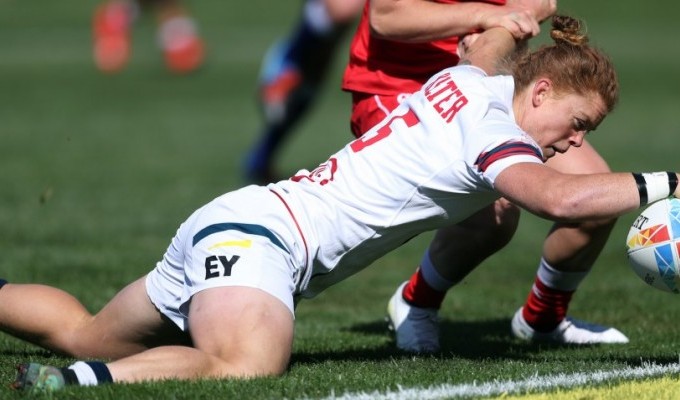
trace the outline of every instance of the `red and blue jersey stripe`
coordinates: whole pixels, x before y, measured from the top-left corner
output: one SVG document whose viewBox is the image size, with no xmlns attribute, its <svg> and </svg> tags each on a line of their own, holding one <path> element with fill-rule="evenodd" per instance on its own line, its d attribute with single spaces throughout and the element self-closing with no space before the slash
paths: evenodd
<svg viewBox="0 0 680 400">
<path fill-rule="evenodd" d="M 475 162 L 475 164 L 480 172 L 485 172 L 489 166 L 498 160 L 517 155 L 525 155 L 535 157 L 543 161 L 542 155 L 539 149 L 529 143 L 517 141 L 509 141 L 511 142 L 506 142 L 490 151 L 482 153 Z"/>
</svg>

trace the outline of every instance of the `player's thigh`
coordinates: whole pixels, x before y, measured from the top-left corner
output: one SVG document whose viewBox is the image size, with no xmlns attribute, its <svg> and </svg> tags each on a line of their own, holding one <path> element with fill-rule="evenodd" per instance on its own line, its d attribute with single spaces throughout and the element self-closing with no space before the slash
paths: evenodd
<svg viewBox="0 0 680 400">
<path fill-rule="evenodd" d="M 149 348 L 167 344 L 183 344 L 188 343 L 188 335 L 184 333 L 167 318 L 163 316 L 151 302 L 147 294 L 144 276 L 128 285 L 115 295 L 93 318 L 87 328 L 98 341 L 107 343 L 108 352 L 107 356 L 117 358 L 137 353 Z"/>
<path fill-rule="evenodd" d="M 230 369 L 245 375 L 267 375 L 283 373 L 287 367 L 292 349 L 294 325 L 294 317 L 288 306 L 279 299 L 261 289 L 238 286 L 208 288 L 193 296 L 189 308 L 189 324 L 194 346 L 198 349 L 218 357 L 227 363 Z"/>
<path fill-rule="evenodd" d="M 552 168 L 564 173 L 579 174 L 606 173 L 610 172 L 610 168 L 604 159 L 589 142 L 584 140 L 582 146 L 570 148 L 566 153 L 557 154 L 545 163 Z"/>
<path fill-rule="evenodd" d="M 290 356 L 292 343 L 294 310 L 293 295 L 295 288 L 295 271 L 299 262 L 282 243 L 289 243 L 282 227 L 275 230 L 281 235 L 273 242 L 274 234 L 262 225 L 257 229 L 242 229 L 241 224 L 230 224 L 230 228 L 212 232 L 194 245 L 190 251 L 192 263 L 185 270 L 187 286 L 179 309 L 187 319 L 186 325 L 196 348 L 218 357 L 224 361 L 229 374 L 247 375 L 280 374 L 285 370 Z M 276 227 L 276 218 L 269 215 L 268 226 Z"/>
</svg>

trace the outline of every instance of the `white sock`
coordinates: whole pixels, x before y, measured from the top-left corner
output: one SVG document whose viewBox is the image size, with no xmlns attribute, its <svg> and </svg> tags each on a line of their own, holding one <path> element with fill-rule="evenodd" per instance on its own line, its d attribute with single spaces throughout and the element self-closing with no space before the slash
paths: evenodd
<svg viewBox="0 0 680 400">
<path fill-rule="evenodd" d="M 78 361 L 67 368 L 75 372 L 79 384 L 82 386 L 93 386 L 99 383 L 94 371 L 88 364 L 82 361 Z"/>
</svg>

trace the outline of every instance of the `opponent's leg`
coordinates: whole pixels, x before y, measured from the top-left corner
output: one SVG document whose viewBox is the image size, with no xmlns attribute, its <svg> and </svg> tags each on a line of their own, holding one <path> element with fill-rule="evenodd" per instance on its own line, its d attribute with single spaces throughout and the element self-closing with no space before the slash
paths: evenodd
<svg viewBox="0 0 680 400">
<path fill-rule="evenodd" d="M 408 351 L 426 353 L 439 351 L 439 344 L 437 312 L 441 305 L 447 290 L 460 281 L 487 257 L 504 247 L 511 240 L 519 221 L 519 209 L 504 199 L 500 199 L 459 224 L 437 231 L 417 270 L 408 282 L 402 283 L 388 303 L 388 315 L 390 326 L 395 332 L 397 348 Z"/>
<path fill-rule="evenodd" d="M 22 339 L 58 353 L 76 357 L 91 357 L 118 358 L 142 351 L 150 347 L 169 342 L 176 343 L 186 342 L 186 337 L 181 331 L 158 312 L 148 298 L 142 278 L 124 288 L 96 315 L 92 315 L 76 298 L 62 290 L 50 286 L 31 284 L 5 284 L 0 290 L 0 330 Z"/>
<path fill-rule="evenodd" d="M 256 183 L 266 183 L 278 179 L 273 170 L 274 156 L 295 125 L 305 114 L 316 97 L 327 74 L 336 51 L 350 25 L 361 10 L 364 0 L 307 0 L 304 5 L 301 17 L 294 30 L 287 39 L 277 42 L 267 53 L 264 59 L 259 80 L 258 99 L 263 115 L 264 124 L 258 141 L 250 152 L 245 161 L 246 179 Z"/>
</svg>

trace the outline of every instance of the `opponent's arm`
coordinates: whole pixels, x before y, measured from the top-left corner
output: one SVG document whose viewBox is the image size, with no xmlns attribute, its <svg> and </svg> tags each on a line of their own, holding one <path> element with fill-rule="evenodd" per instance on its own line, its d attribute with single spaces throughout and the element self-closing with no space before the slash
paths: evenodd
<svg viewBox="0 0 680 400">
<path fill-rule="evenodd" d="M 507 0 L 506 5 L 510 7 L 516 7 L 528 10 L 532 12 L 534 17 L 540 22 L 542 22 L 554 15 L 557 9 L 557 0 Z"/>
<path fill-rule="evenodd" d="M 514 0 L 503 6 L 494 5 L 480 2 L 468 2 L 447 4 L 426 0 L 371 0 L 369 4 L 369 18 L 372 34 L 382 38 L 408 42 L 424 42 L 464 35 L 477 30 L 485 30 L 495 27 L 504 27 L 516 38 L 520 39 L 537 35 L 540 29 L 537 20 L 543 20 L 556 11 L 556 0 Z"/>
</svg>

